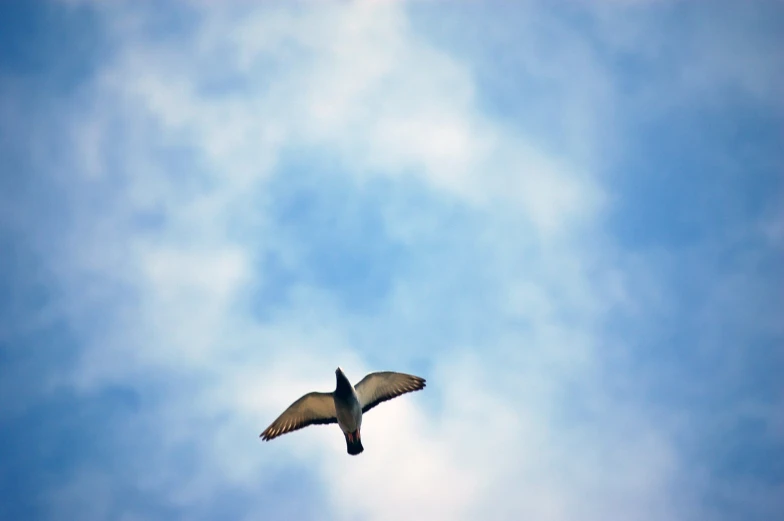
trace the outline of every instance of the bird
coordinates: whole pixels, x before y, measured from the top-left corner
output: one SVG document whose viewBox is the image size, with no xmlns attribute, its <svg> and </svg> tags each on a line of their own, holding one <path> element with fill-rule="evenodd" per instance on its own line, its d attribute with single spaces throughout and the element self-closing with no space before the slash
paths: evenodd
<svg viewBox="0 0 784 521">
<path fill-rule="evenodd" d="M 336 387 L 333 392 L 311 392 L 304 395 L 294 402 L 259 435 L 263 441 L 269 441 L 279 436 L 313 425 L 337 423 L 344 435 L 349 455 L 356 456 L 364 451 L 360 434 L 360 430 L 364 414 L 381 403 L 392 399 L 406 393 L 422 390 L 426 385 L 426 379 L 413 375 L 391 371 L 373 372 L 368 374 L 354 386 L 352 385 L 341 367 L 335 369 Z"/>
</svg>

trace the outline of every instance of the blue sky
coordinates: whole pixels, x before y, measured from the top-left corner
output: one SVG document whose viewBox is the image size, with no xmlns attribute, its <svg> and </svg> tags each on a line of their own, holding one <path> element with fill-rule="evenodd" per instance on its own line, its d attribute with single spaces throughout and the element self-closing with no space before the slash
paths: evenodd
<svg viewBox="0 0 784 521">
<path fill-rule="evenodd" d="M 428 2 L 213 4 L 64 1 L 0 5 L 0 387 L 0 519 L 296 519 L 769 520 L 784 512 L 783 272 L 784 228 L 784 107 L 779 91 L 784 78 L 784 12 L 777 2 L 527 2 L 510 5 Z M 338 364 L 355 382 L 370 370 L 397 370 L 427 377 L 428 389 L 376 408 L 363 422 L 364 454 L 350 459 L 337 428 L 315 427 L 263 444 L 257 436 L 292 400 L 313 389 L 332 389 Z"/>
</svg>

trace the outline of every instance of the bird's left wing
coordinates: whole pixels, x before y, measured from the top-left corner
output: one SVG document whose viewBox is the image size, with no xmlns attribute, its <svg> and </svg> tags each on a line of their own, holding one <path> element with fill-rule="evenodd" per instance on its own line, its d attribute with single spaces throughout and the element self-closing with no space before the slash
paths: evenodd
<svg viewBox="0 0 784 521">
<path fill-rule="evenodd" d="M 259 435 L 265 442 L 281 435 L 315 424 L 328 424 L 337 422 L 336 412 L 332 393 L 312 392 L 303 396 L 292 404 L 266 429 Z"/>
<path fill-rule="evenodd" d="M 363 413 L 371 409 L 380 403 L 399 396 L 406 393 L 421 390 L 426 386 L 426 380 L 422 378 L 408 374 L 393 372 L 375 372 L 367 375 L 355 386 Z"/>
</svg>

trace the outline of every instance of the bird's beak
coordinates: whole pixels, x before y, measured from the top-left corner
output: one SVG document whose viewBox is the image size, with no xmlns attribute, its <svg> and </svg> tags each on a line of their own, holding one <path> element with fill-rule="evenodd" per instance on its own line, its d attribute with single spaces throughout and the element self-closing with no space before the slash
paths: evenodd
<svg viewBox="0 0 784 521">
<path fill-rule="evenodd" d="M 335 372 L 336 374 L 341 373 L 343 373 L 342 367 L 338 366 Z"/>
</svg>

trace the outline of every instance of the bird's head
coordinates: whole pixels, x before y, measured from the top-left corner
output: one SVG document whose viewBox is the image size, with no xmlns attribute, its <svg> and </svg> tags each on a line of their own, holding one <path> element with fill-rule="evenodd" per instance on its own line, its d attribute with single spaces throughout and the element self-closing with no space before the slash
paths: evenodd
<svg viewBox="0 0 784 521">
<path fill-rule="evenodd" d="M 338 388 L 347 388 L 351 385 L 347 377 L 340 366 L 335 371 L 336 379 Z"/>
</svg>

